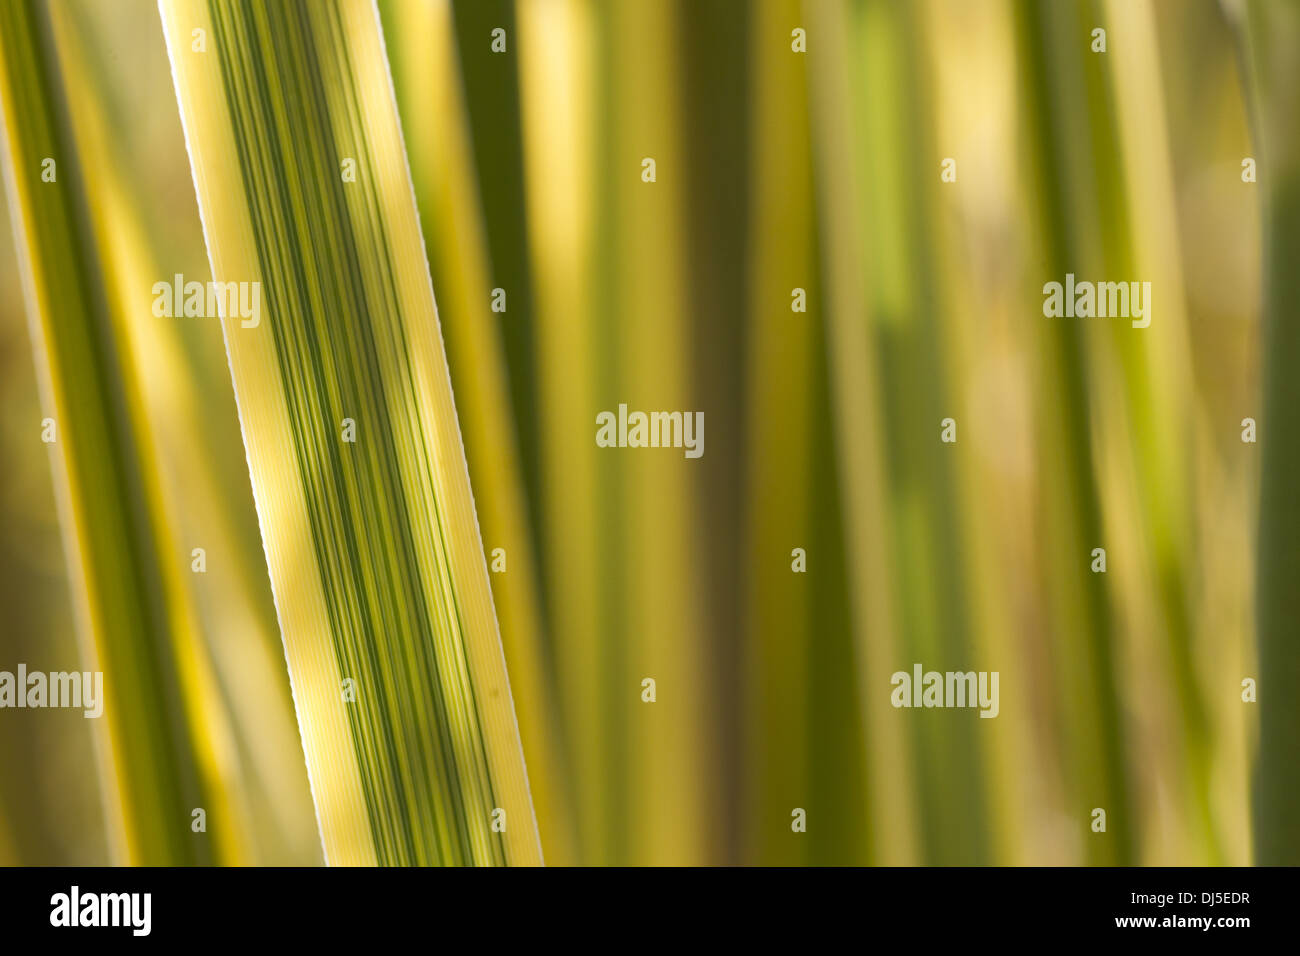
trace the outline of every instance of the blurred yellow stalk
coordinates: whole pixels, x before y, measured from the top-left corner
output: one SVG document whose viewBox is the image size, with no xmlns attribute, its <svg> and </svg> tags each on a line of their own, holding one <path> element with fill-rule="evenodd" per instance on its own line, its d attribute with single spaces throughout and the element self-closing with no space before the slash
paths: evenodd
<svg viewBox="0 0 1300 956">
<path fill-rule="evenodd" d="M 242 857 L 239 826 L 220 783 L 229 754 L 229 729 L 197 631 L 194 611 L 182 582 L 188 562 L 173 540 L 160 503 L 159 475 L 134 361 L 119 350 L 133 314 L 125 305 L 122 278 L 111 271 L 105 204 L 94 202 L 84 169 L 87 144 L 77 142 L 67 89 L 81 89 L 80 59 L 60 54 L 59 12 L 49 4 L 4 4 L 0 29 L 0 97 L 4 110 L 7 149 L 5 165 L 31 323 L 41 377 L 68 562 L 85 650 L 83 669 L 104 671 L 104 713 L 109 733 L 101 760 L 113 855 L 126 862 L 165 865 L 239 861 Z M 206 830 L 197 826 L 199 810 L 205 814 Z"/>
</svg>

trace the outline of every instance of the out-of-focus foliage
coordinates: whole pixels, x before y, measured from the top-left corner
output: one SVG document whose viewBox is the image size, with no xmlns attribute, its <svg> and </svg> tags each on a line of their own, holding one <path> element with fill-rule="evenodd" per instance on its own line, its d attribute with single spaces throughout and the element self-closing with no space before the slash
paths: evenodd
<svg viewBox="0 0 1300 956">
<path fill-rule="evenodd" d="M 30 178 L 40 123 L 75 143 L 83 175 L 51 187 L 20 178 L 8 198 L 51 204 L 82 238 L 53 261 L 84 299 L 50 299 L 68 321 L 33 327 L 50 398 L 35 392 L 18 279 L 50 217 L 25 215 L 0 275 L 0 495 L 5 626 L 0 662 L 75 666 L 74 608 L 86 600 L 80 574 L 154 574 L 185 627 L 122 626 L 121 647 L 175 645 L 208 690 L 163 710 L 192 741 L 193 776 L 227 802 L 215 858 L 312 860 L 319 854 L 248 477 L 249 460 L 276 584 L 356 540 L 382 559 L 387 496 L 306 468 L 320 502 L 371 502 L 373 520 L 286 523 L 263 410 L 316 395 L 321 424 L 283 439 L 305 459 L 334 454 L 349 381 L 368 382 L 396 403 L 385 433 L 401 436 L 422 414 L 383 362 L 375 379 L 356 364 L 362 327 L 431 335 L 433 309 L 375 310 L 329 255 L 415 241 L 400 153 L 405 151 L 439 311 L 479 526 L 460 521 L 456 547 L 505 557 L 489 575 L 544 854 L 549 862 L 1150 864 L 1300 862 L 1294 801 L 1300 659 L 1295 637 L 1295 300 L 1297 15 L 1287 2 L 1107 0 L 627 0 L 381 0 L 386 53 L 369 40 L 347 70 L 330 57 L 351 46 L 321 25 L 365 4 L 166 2 L 183 92 L 182 99 L 215 259 L 283 289 L 290 274 L 310 280 L 259 330 L 230 329 L 247 462 L 217 320 L 153 318 L 148 287 L 174 273 L 209 279 L 156 9 L 147 0 L 9 5 L 40 43 L 5 39 L 10 170 Z M 109 858 L 119 821 L 143 808 L 110 803 L 104 840 L 87 721 L 52 712 L 0 715 L 0 758 L 23 769 L 0 780 L 0 860 L 61 863 Z M 67 549 L 65 580 L 39 422 L 58 395 L 118 424 L 84 462 L 87 472 L 158 488 L 135 513 L 99 484 L 66 510 L 65 545 L 89 523 L 141 519 L 140 548 Z M 307 751 L 376 755 L 369 779 L 424 792 L 413 762 L 370 752 L 391 710 L 352 730 L 326 702 L 342 672 L 332 663 L 294 687 Z M 928 670 L 1000 672 L 1000 714 L 891 707 L 891 675 L 919 662 Z M 597 447 L 595 415 L 619 407 L 704 412 L 705 454 Z M 290 653 L 341 633 L 350 646 L 417 651 L 424 633 L 401 616 L 436 563 L 393 570 L 392 628 L 364 616 L 307 634 L 279 602 Z M 1151 323 L 1044 316 L 1043 284 L 1065 278 L 1152 283 Z M 249 335 L 290 329 L 308 375 L 248 374 Z M 373 836 L 432 818 L 470 827 L 463 812 L 403 815 L 371 798 L 371 858 L 437 860 Z M 276 122 L 215 84 L 258 49 Z M 84 343 L 70 322 L 100 330 L 93 375 L 59 376 L 48 342 Z M 361 420 L 357 451 L 372 465 L 406 460 Z M 265 228 L 274 262 L 229 238 L 240 216 Z M 348 194 L 336 172 L 365 143 L 378 157 Z M 347 577 L 314 587 L 324 607 L 374 589 Z M 234 142 L 271 144 L 250 182 L 236 170 Z M 382 57 L 388 58 L 405 143 L 387 126 Z M 207 575 L 188 573 L 190 547 L 210 540 Z M 437 718 L 402 744 L 413 754 L 446 725 Z M 322 58 L 314 81 L 276 64 Z M 206 53 L 188 48 L 197 26 L 208 29 Z"/>
</svg>

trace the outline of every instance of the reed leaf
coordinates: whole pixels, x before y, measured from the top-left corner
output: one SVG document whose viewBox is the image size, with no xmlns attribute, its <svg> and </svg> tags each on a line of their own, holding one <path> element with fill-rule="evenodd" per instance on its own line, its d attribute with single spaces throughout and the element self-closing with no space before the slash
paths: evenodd
<svg viewBox="0 0 1300 956">
<path fill-rule="evenodd" d="M 539 864 L 539 842 L 422 239 L 376 9 L 366 2 L 272 4 L 163 0 L 160 5 L 214 279 L 260 289 L 260 307 L 222 318 L 250 469 L 327 862 L 337 864 Z"/>
</svg>

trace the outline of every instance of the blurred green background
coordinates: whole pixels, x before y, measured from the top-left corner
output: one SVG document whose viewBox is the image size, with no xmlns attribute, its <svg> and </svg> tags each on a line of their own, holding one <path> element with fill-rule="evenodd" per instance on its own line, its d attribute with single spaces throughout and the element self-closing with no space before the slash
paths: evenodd
<svg viewBox="0 0 1300 956">
<path fill-rule="evenodd" d="M 1296 201 L 1297 9 L 1282 3 L 753 0 L 383 1 L 379 3 L 486 550 L 506 548 L 508 571 L 491 576 L 547 862 L 599 864 L 1239 864 L 1300 861 L 1294 793 L 1297 726 L 1295 415 L 1291 378 Z M 213 675 L 222 785 L 241 818 L 239 861 L 313 864 L 321 858 L 219 326 L 211 320 L 153 318 L 146 293 L 155 278 L 207 276 L 207 259 L 156 6 L 148 0 L 54 0 L 47 8 L 104 253 L 132 303 L 116 360 L 130 373 L 163 521 L 186 569 L 192 540 L 208 542 L 214 573 L 181 576 L 193 609 L 196 659 Z M 0 669 L 78 669 L 75 601 L 40 423 L 45 414 L 11 234 L 0 236 Z M 0 863 L 68 864 L 118 860 L 97 725 L 74 711 L 0 711 Z M 1000 715 L 890 707 L 890 675 L 917 662 L 932 670 L 1000 672 Z M 597 448 L 594 417 L 618 408 L 703 411 L 705 455 Z M 1152 323 L 1044 317 L 1042 285 L 1065 276 L 1152 283 Z M 1281 522 L 1261 538 L 1260 481 Z M 1242 442 L 1243 418 L 1257 420 L 1259 443 Z M 1258 681 L 1259 702 L 1242 701 L 1244 678 Z M 939 440 L 945 418 L 956 421 L 957 442 Z M 1258 182 L 1242 181 L 1245 158 L 1257 160 Z M 1091 572 L 1096 547 L 1106 548 L 1106 573 Z"/>
</svg>

